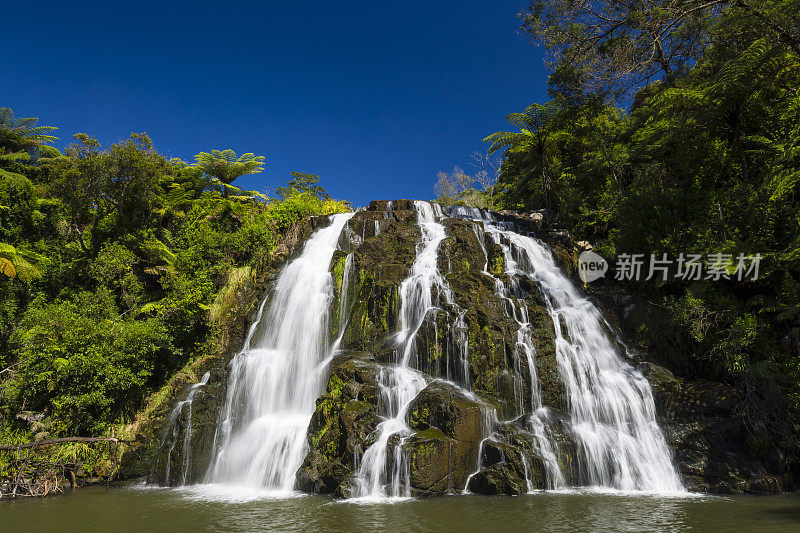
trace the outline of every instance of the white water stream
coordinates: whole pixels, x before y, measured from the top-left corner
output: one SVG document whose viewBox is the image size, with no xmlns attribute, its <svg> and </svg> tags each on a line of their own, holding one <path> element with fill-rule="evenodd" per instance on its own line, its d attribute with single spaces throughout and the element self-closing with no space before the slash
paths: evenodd
<svg viewBox="0 0 800 533">
<path fill-rule="evenodd" d="M 165 472 L 165 483 L 169 485 L 170 481 L 171 461 L 172 454 L 177 444 L 177 439 L 179 427 L 177 423 L 185 408 L 187 412 L 186 419 L 187 421 L 184 430 L 184 437 L 181 452 L 182 456 L 181 475 L 181 485 L 185 485 L 187 480 L 187 475 L 190 463 L 191 455 L 192 419 L 192 405 L 197 393 L 203 386 L 207 384 L 210 377 L 210 373 L 206 372 L 198 383 L 191 386 L 185 399 L 177 403 L 168 416 L 166 426 L 168 434 L 171 433 L 171 441 L 167 454 Z"/>
<path fill-rule="evenodd" d="M 583 296 L 557 265 L 550 250 L 539 240 L 516 232 L 481 211 L 459 208 L 450 215 L 481 220 L 485 230 L 504 250 L 505 270 L 512 280 L 523 276 L 528 277 L 542 288 L 555 331 L 555 345 L 560 378 L 566 388 L 572 431 L 579 446 L 580 470 L 588 485 L 627 491 L 641 491 L 659 493 L 683 492 L 683 487 L 672 463 L 669 450 L 655 418 L 655 405 L 649 383 L 640 373 L 623 360 L 603 327 L 604 322 L 598 308 Z M 544 461 L 553 488 L 564 482 L 546 433 L 546 418 L 536 386 L 532 384 L 533 395 L 531 424 L 540 456 Z M 534 364 L 535 348 L 525 331 L 527 318 L 520 320 L 514 311 L 515 319 L 521 324 L 518 345 L 522 345 L 531 368 L 531 381 L 536 379 Z"/>
<path fill-rule="evenodd" d="M 330 225 L 315 232 L 304 246 L 302 253 L 282 270 L 268 301 L 263 301 L 257 320 L 251 328 L 243 350 L 232 359 L 227 397 L 215 438 L 212 461 L 206 476 L 206 483 L 224 484 L 289 492 L 293 489 L 296 471 L 304 458 L 306 433 L 317 397 L 323 392 L 326 375 L 318 369 L 326 361 L 330 351 L 328 336 L 329 309 L 333 296 L 332 279 L 329 270 L 332 258 L 344 226 L 353 214 L 332 215 Z"/>
<path fill-rule="evenodd" d="M 436 219 L 438 206 L 423 201 L 415 201 L 421 236 L 416 257 L 409 274 L 399 287 L 400 303 L 399 313 L 400 325 L 397 340 L 396 366 L 386 367 L 380 374 L 381 402 L 388 417 L 376 428 L 377 440 L 365 452 L 357 474 L 354 495 L 358 498 L 404 497 L 410 496 L 407 468 L 400 445 L 396 445 L 392 463 L 387 465 L 387 455 L 389 440 L 393 435 L 407 436 L 410 431 L 406 423 L 407 406 L 428 383 L 423 375 L 412 369 L 417 366 L 416 336 L 429 313 L 437 307 L 440 299 L 452 303 L 452 295 L 438 268 L 438 248 L 445 235 L 445 229 Z"/>
</svg>

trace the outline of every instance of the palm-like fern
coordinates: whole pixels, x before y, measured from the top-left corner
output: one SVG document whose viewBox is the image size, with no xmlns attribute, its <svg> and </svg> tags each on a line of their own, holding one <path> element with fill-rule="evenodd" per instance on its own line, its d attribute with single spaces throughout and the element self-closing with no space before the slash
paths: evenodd
<svg viewBox="0 0 800 533">
<path fill-rule="evenodd" d="M 0 144 L 10 141 L 25 148 L 32 148 L 41 145 L 51 143 L 59 138 L 48 134 L 58 127 L 38 125 L 38 118 L 34 117 L 15 117 L 13 111 L 9 108 L 0 108 Z"/>
<path fill-rule="evenodd" d="M 553 132 L 549 131 L 548 126 L 561 108 L 558 101 L 553 100 L 543 105 L 536 103 L 529 106 L 521 113 L 512 113 L 506 116 L 507 122 L 521 130 L 517 132 L 500 131 L 487 137 L 482 141 L 491 143 L 488 153 L 491 154 L 500 149 L 505 149 L 507 153 L 530 152 L 536 156 L 539 177 L 546 208 L 552 208 L 551 194 L 552 180 L 549 169 L 548 158 L 556 138 Z"/>
<path fill-rule="evenodd" d="M 17 173 L 5 170 L 1 167 L 19 161 L 26 161 L 30 159 L 30 155 L 25 151 L 6 153 L 2 153 L 2 149 L 0 146 L 0 177 L 8 179 L 17 179 L 28 180 L 25 177 Z"/>
<path fill-rule="evenodd" d="M 256 156 L 252 153 L 247 153 L 237 158 L 236 154 L 232 149 L 222 150 L 212 150 L 210 153 L 202 152 L 196 155 L 196 166 L 201 169 L 207 174 L 217 179 L 224 184 L 229 184 L 242 175 L 260 172 L 264 169 L 265 156 Z"/>
<path fill-rule="evenodd" d="M 551 101 L 543 105 L 536 103 L 529 106 L 521 113 L 512 113 L 506 116 L 506 121 L 520 129 L 520 132 L 509 132 L 505 131 L 497 132 L 485 138 L 482 142 L 491 142 L 489 154 L 503 148 L 509 148 L 515 151 L 521 151 L 537 143 L 542 134 L 545 127 L 552 118 L 558 107 L 557 101 Z"/>
<path fill-rule="evenodd" d="M 45 263 L 46 259 L 38 254 L 18 248 L 6 243 L 0 243 L 0 273 L 12 278 L 18 278 L 25 283 L 41 277 L 42 273 L 38 265 Z"/>
</svg>

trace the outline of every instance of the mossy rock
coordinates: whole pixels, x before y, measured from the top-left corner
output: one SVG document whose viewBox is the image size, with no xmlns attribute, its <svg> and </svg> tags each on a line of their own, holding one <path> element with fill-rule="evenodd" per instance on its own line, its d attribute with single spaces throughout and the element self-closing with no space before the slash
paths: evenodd
<svg viewBox="0 0 800 533">
<path fill-rule="evenodd" d="M 409 406 L 409 427 L 417 432 L 403 442 L 403 448 L 408 460 L 411 486 L 415 494 L 426 496 L 451 492 L 461 492 L 469 475 L 476 470 L 480 443 L 492 429 L 488 426 L 493 419 L 493 408 L 488 404 L 466 393 L 450 383 L 435 380 L 419 393 Z"/>
<path fill-rule="evenodd" d="M 434 427 L 414 433 L 401 444 L 408 461 L 411 490 L 415 496 L 430 496 L 448 493 L 461 492 L 467 479 L 477 466 L 477 448 L 473 443 L 460 441 L 447 436 L 439 429 Z"/>
<path fill-rule="evenodd" d="M 422 431 L 432 428 L 437 428 L 450 438 L 464 442 L 477 444 L 491 432 L 489 425 L 493 417 L 493 408 L 488 404 L 468 395 L 462 390 L 447 382 L 436 380 L 423 389 L 411 403 L 408 408 L 409 426 L 412 430 Z"/>
<path fill-rule="evenodd" d="M 347 352 L 337 356 L 331 363 L 331 371 L 324 394 L 316 402 L 316 406 L 309 425 L 307 438 L 309 451 L 297 473 L 296 487 L 304 492 L 325 493 L 335 493 L 344 479 L 352 474 L 356 459 L 362 455 L 379 421 L 377 414 L 378 392 L 376 378 L 378 367 L 370 355 L 356 352 Z"/>
</svg>

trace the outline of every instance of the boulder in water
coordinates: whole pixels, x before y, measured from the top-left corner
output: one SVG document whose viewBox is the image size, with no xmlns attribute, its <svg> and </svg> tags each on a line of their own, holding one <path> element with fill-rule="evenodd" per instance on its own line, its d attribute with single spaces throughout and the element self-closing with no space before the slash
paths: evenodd
<svg viewBox="0 0 800 533">
<path fill-rule="evenodd" d="M 491 406 L 453 384 L 440 380 L 435 380 L 419 393 L 408 407 L 409 428 L 417 431 L 402 444 L 408 458 L 411 489 L 418 495 L 430 495 L 461 491 L 468 477 L 476 469 L 480 441 L 491 431 L 490 427 L 494 412 Z"/>
<path fill-rule="evenodd" d="M 363 353 L 350 352 L 339 356 L 331 363 L 331 372 L 325 392 L 316 402 L 316 406 L 308 431 L 309 451 L 297 473 L 296 488 L 304 492 L 323 493 L 335 493 L 342 482 L 352 474 L 356 457 L 361 455 L 371 434 L 379 422 L 376 412 L 377 398 L 376 376 L 378 368 L 371 356 Z"/>
</svg>

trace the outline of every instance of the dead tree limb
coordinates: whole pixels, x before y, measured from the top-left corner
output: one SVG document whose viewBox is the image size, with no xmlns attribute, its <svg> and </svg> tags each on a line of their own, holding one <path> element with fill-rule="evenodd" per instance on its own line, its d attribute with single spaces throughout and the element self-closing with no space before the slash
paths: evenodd
<svg viewBox="0 0 800 533">
<path fill-rule="evenodd" d="M 72 442 L 100 442 L 123 443 L 131 442 L 120 439 L 109 437 L 68 437 L 64 438 L 60 438 L 27 443 L 15 445 L 0 445 L 0 451 L 13 451 L 25 449 L 34 448 L 50 445 Z"/>
</svg>

